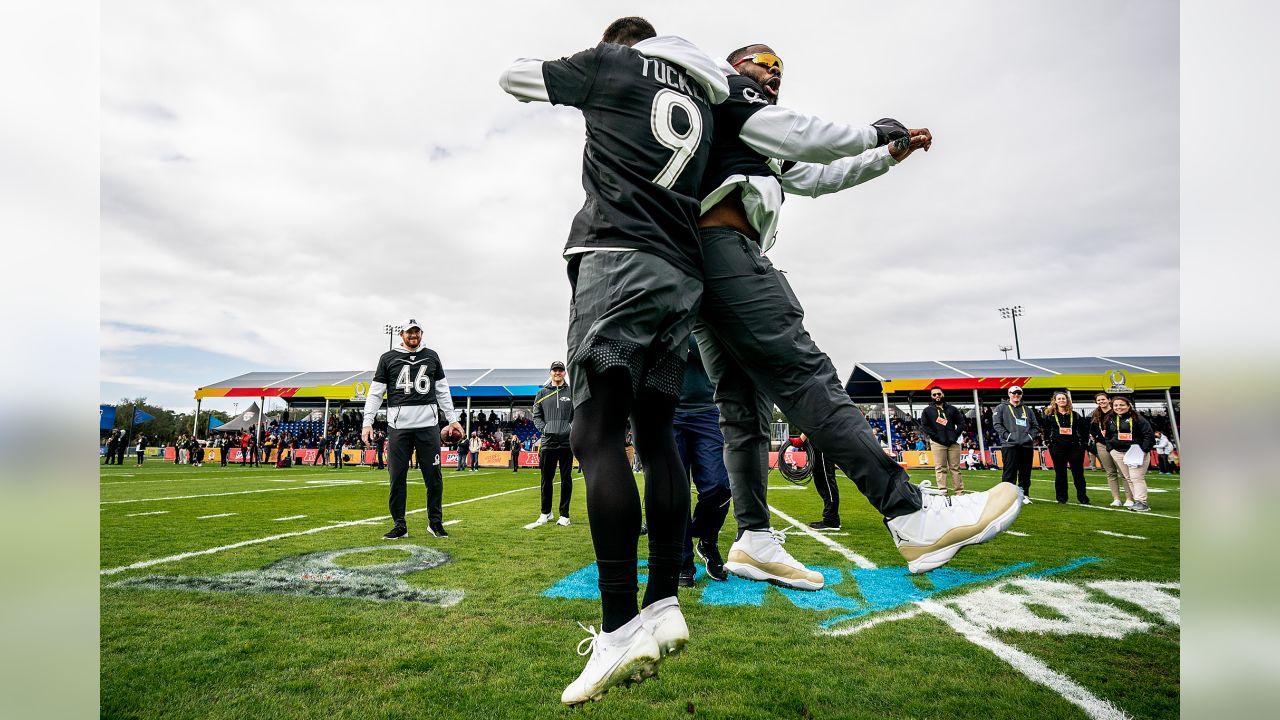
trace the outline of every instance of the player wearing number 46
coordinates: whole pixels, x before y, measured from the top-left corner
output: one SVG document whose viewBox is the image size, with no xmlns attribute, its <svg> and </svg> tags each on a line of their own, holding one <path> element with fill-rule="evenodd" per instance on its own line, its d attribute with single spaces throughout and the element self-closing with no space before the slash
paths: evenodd
<svg viewBox="0 0 1280 720">
<path fill-rule="evenodd" d="M 374 418 L 382 404 L 383 394 L 387 394 L 387 409 L 390 488 L 389 509 L 395 525 L 383 538 L 396 539 L 408 536 L 405 518 L 407 476 L 410 459 L 415 451 L 427 490 L 428 530 L 435 537 L 448 537 L 442 523 L 442 502 L 443 486 L 439 456 L 442 437 L 438 427 L 437 412 L 442 411 L 450 424 L 444 432 L 458 436 L 462 434 L 440 358 L 436 352 L 423 346 L 421 325 L 412 318 L 402 324 L 401 345 L 385 353 L 379 358 L 364 408 L 362 439 L 367 444 L 372 442 Z"/>
</svg>

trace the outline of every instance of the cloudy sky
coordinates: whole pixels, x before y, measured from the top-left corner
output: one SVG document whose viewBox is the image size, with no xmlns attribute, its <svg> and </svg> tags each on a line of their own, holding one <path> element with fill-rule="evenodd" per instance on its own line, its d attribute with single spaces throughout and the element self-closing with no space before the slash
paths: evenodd
<svg viewBox="0 0 1280 720">
<path fill-rule="evenodd" d="M 560 253 L 573 214 L 581 204 L 582 116 L 572 109 L 520 104 L 499 90 L 496 78 L 515 57 L 557 58 L 592 45 L 613 18 L 642 11 L 663 34 L 681 34 L 717 57 L 750 42 L 769 42 L 787 62 L 782 104 L 828 118 L 867 123 L 885 115 L 934 131 L 935 144 L 878 180 L 838 195 L 787 201 L 772 259 L 785 270 L 805 306 L 809 330 L 845 375 L 859 361 L 992 358 L 1014 341 L 996 307 L 1021 303 L 1020 339 L 1024 357 L 1178 354 L 1178 6 L 1166 1 L 934 2 L 867 2 L 770 4 L 662 2 L 469 3 L 442 9 L 421 0 L 287 2 L 121 0 L 102 6 L 101 295 L 101 400 L 146 396 L 172 409 L 190 409 L 193 388 L 251 370 L 355 370 L 370 367 L 387 344 L 381 327 L 411 315 L 426 321 L 426 341 L 450 367 L 538 367 L 565 356 L 568 286 Z"/>
</svg>

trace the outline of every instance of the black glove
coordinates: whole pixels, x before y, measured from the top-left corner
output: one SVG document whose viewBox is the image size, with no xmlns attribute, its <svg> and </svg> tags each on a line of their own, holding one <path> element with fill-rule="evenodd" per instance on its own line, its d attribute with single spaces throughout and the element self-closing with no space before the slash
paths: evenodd
<svg viewBox="0 0 1280 720">
<path fill-rule="evenodd" d="M 908 130 L 903 124 L 891 118 L 883 118 L 872 124 L 877 133 L 877 147 L 883 146 L 891 142 L 899 141 L 903 141 L 904 144 L 910 141 Z"/>
</svg>

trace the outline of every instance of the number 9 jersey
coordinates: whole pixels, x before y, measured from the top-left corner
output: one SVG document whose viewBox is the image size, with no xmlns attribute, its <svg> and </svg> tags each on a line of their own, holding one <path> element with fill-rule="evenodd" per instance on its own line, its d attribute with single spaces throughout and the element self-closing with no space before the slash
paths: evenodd
<svg viewBox="0 0 1280 720">
<path fill-rule="evenodd" d="M 634 48 L 616 44 L 602 44 L 558 61 L 518 61 L 501 80 L 504 89 L 523 100 L 541 100 L 582 109 L 587 127 L 582 180 L 587 199 L 572 224 L 565 255 L 596 249 L 629 249 L 653 253 L 695 276 L 700 276 L 701 258 L 697 233 L 699 184 L 710 154 L 713 125 L 711 104 L 722 102 L 729 92 L 722 70 L 700 50 L 680 38 L 660 37 L 638 42 Z"/>
</svg>

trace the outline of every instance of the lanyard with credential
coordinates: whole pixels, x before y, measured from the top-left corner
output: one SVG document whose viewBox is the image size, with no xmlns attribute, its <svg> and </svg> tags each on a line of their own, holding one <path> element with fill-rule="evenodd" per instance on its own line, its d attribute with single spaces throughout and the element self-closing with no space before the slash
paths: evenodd
<svg viewBox="0 0 1280 720">
<path fill-rule="evenodd" d="M 1018 416 L 1013 405 L 1009 405 L 1011 414 L 1015 420 L 1022 420 L 1024 423 L 1026 419 L 1026 411 L 1023 407 L 1023 413 L 1021 417 Z"/>
<path fill-rule="evenodd" d="M 1055 411 L 1054 415 L 1055 417 L 1055 421 L 1061 430 L 1061 424 L 1060 419 L 1062 414 Z M 1070 418 L 1068 427 L 1073 428 L 1074 417 L 1074 413 L 1069 413 L 1068 416 Z"/>
</svg>

